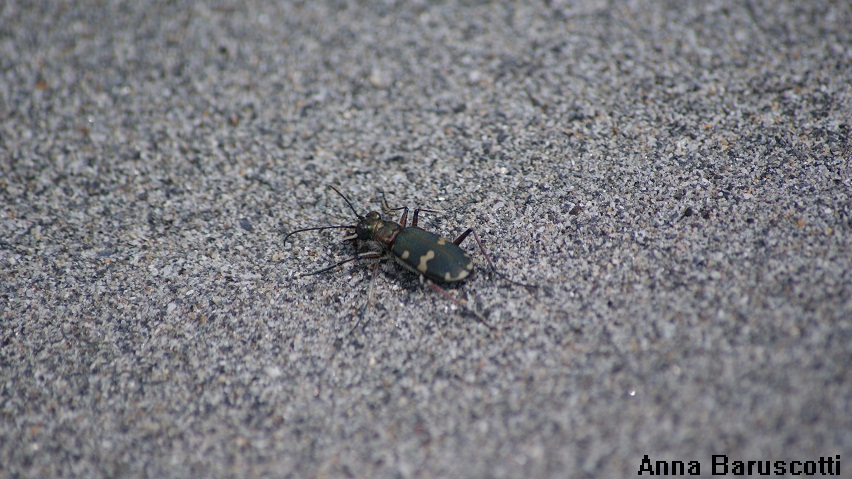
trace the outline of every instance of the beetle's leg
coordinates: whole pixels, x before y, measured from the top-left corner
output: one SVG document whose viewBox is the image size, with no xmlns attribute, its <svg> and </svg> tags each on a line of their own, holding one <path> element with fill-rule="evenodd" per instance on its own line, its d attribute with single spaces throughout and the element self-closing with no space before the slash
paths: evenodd
<svg viewBox="0 0 852 479">
<path fill-rule="evenodd" d="M 469 228 L 453 241 L 454 244 L 458 246 L 471 233 L 473 233 L 474 238 L 478 245 L 483 255 L 487 261 L 492 271 L 505 280 L 513 284 L 528 288 L 536 288 L 539 286 L 522 283 L 511 279 L 498 271 L 485 249 L 477 234 L 473 228 Z"/>
<path fill-rule="evenodd" d="M 403 213 L 399 221 L 400 225 L 404 228 L 406 227 L 408 213 L 409 211 L 408 207 L 401 207 L 402 210 L 403 208 Z M 415 213 L 414 220 L 415 226 L 416 224 L 416 210 Z M 401 208 L 397 208 L 397 210 L 399 209 Z"/>
<path fill-rule="evenodd" d="M 381 202 L 383 213 L 388 216 L 391 212 L 396 211 L 401 209 L 403 208 L 392 208 L 390 207 L 388 201 L 387 203 L 386 197 L 383 191 L 381 193 L 380 191 L 381 197 Z"/>
<path fill-rule="evenodd" d="M 427 280 L 426 279 L 425 284 L 455 304 L 460 308 L 471 313 L 486 327 L 493 331 L 495 328 L 486 322 L 485 317 L 448 293 L 448 292 L 431 281 Z M 423 277 L 421 274 L 421 282 Z"/>
<path fill-rule="evenodd" d="M 355 324 L 350 330 L 347 334 L 346 337 L 350 336 L 358 327 L 363 319 L 366 311 L 369 306 L 373 305 L 374 287 L 376 280 L 379 262 L 373 263 L 373 271 L 370 283 L 368 290 L 368 295 L 367 300 L 360 310 L 358 316 L 358 318 Z M 369 319 L 364 325 L 364 328 L 369 323 Z"/>
<path fill-rule="evenodd" d="M 405 228 L 407 220 L 408 212 L 408 207 L 404 206 L 401 207 L 391 208 L 388 203 L 383 192 L 382 193 L 382 209 L 385 215 L 389 216 L 393 212 L 402 210 L 403 212 L 402 216 L 398 222 Z"/>
<path fill-rule="evenodd" d="M 396 208 L 387 208 L 386 210 L 388 213 L 396 211 L 403 210 L 403 213 L 401 217 L 398 222 L 402 227 L 406 227 L 407 219 L 409 208 L 407 207 L 400 207 Z M 416 226 L 416 211 L 415 209 L 414 224 L 412 225 Z"/>
<path fill-rule="evenodd" d="M 472 228 L 469 228 L 454 240 L 453 243 L 458 246 L 462 242 L 463 242 L 470 233 L 474 231 Z M 487 254 L 485 258 L 488 258 Z M 490 264 L 490 260 L 489 258 L 489 262 Z M 480 246 L 481 248 L 481 243 Z"/>
<path fill-rule="evenodd" d="M 418 226 L 418 216 L 421 211 L 430 213 L 434 213 L 438 214 L 443 212 L 439 210 L 420 208 L 418 208 L 414 210 L 412 222 L 412 226 Z"/>
<path fill-rule="evenodd" d="M 382 253 L 374 252 L 365 252 L 357 255 L 353 257 L 339 262 L 335 264 L 325 268 L 308 273 L 300 275 L 300 277 L 310 276 L 320 274 L 331 270 L 350 262 L 356 261 L 362 259 L 373 259 L 382 257 L 384 255 Z"/>
</svg>

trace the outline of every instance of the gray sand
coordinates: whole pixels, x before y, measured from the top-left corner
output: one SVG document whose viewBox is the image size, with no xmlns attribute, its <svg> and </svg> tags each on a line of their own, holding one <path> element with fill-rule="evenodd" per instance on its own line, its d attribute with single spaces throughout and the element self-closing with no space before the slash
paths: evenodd
<svg viewBox="0 0 852 479">
<path fill-rule="evenodd" d="M 0 9 L 0 477 L 384 477 L 535 478 L 635 476 L 644 460 L 695 461 L 708 477 L 715 454 L 732 461 L 811 461 L 839 457 L 852 469 L 852 139 L 852 7 L 848 1 L 538 2 L 531 6 L 454 2 L 216 2 L 41 2 L 38 8 L 13 0 Z M 502 273 L 540 287 L 530 291 L 491 274 L 471 235 L 462 245 L 475 258 L 478 274 L 448 291 L 485 317 L 486 324 L 418 282 L 418 277 L 390 261 L 380 262 L 371 291 L 372 262 L 352 263 L 322 275 L 298 277 L 355 254 L 339 230 L 305 233 L 284 244 L 282 235 L 301 227 L 352 224 L 353 214 L 328 185 L 336 185 L 364 213 L 382 204 L 441 210 L 422 214 L 420 225 L 452 239 L 472 225 Z"/>
</svg>

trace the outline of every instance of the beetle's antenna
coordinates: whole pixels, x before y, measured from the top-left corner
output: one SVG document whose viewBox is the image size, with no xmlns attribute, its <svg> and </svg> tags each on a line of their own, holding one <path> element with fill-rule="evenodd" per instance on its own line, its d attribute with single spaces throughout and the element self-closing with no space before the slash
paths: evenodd
<svg viewBox="0 0 852 479">
<path fill-rule="evenodd" d="M 333 186 L 329 185 L 331 189 L 332 189 L 345 200 L 347 204 L 353 212 L 359 219 L 363 219 L 363 216 L 356 211 L 349 199 Z"/>
<path fill-rule="evenodd" d="M 332 226 L 328 226 L 305 228 L 296 230 L 289 233 L 284 237 L 282 244 L 286 244 L 287 239 L 291 236 L 301 232 L 322 230 L 333 229 L 354 229 L 357 227 L 354 225 L 336 225 Z"/>
</svg>

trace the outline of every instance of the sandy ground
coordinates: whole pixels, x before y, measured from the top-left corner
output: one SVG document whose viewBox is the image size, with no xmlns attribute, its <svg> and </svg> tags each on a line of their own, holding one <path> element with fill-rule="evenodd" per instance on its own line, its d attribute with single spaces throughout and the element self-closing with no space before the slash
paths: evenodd
<svg viewBox="0 0 852 479">
<path fill-rule="evenodd" d="M 847 1 L 523 2 L 39 2 L 11 1 L 0 8 L 0 477 L 342 477 L 587 478 L 635 476 L 644 461 L 694 461 L 706 477 L 724 454 L 732 475 L 739 460 L 780 461 L 787 471 L 852 459 L 852 157 L 852 7 Z M 477 274 L 447 291 L 484 318 L 484 322 L 418 282 L 418 277 L 391 261 L 360 261 L 317 276 L 298 277 L 368 249 L 341 242 L 341 230 L 306 232 L 283 243 L 284 234 L 302 227 L 354 224 L 356 217 L 328 185 L 337 186 L 362 214 L 388 204 L 441 210 L 421 215 L 420 226 L 450 238 L 473 226 L 501 272 L 536 289 L 512 285 L 491 272 L 471 235 L 462 245 L 475 260 Z"/>
</svg>

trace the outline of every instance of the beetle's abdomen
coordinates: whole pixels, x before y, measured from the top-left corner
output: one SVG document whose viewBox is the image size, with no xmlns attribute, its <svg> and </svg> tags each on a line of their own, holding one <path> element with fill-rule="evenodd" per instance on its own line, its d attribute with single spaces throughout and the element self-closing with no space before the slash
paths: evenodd
<svg viewBox="0 0 852 479">
<path fill-rule="evenodd" d="M 469 255 L 452 241 L 417 227 L 407 227 L 398 233 L 391 248 L 392 253 L 398 262 L 415 273 L 421 274 L 432 280 L 442 282 L 454 282 L 463 280 L 468 277 L 473 269 L 473 262 Z"/>
</svg>

